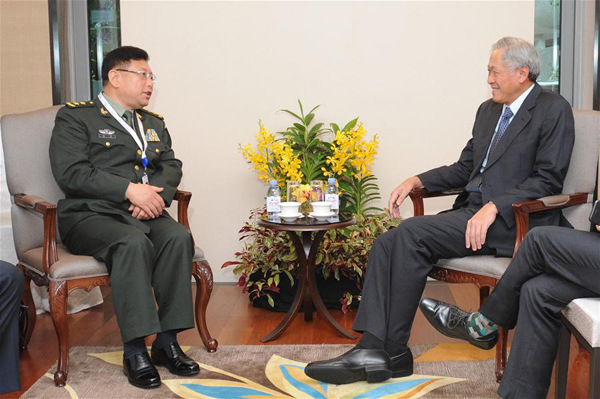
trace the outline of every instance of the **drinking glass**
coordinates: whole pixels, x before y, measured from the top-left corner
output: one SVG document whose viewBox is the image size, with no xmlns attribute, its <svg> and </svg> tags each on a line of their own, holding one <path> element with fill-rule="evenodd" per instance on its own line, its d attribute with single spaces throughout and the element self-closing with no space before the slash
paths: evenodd
<svg viewBox="0 0 600 399">
<path fill-rule="evenodd" d="M 320 180 L 314 180 L 310 182 L 311 193 L 310 196 L 310 202 L 323 201 L 324 197 L 324 181 Z"/>
<path fill-rule="evenodd" d="M 287 201 L 290 202 L 300 202 L 300 182 L 298 181 L 287 181 Z"/>
</svg>

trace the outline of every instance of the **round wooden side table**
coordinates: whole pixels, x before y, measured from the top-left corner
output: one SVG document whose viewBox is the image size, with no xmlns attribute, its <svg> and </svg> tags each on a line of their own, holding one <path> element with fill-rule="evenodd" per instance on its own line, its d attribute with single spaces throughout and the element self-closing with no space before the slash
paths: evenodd
<svg viewBox="0 0 600 399">
<path fill-rule="evenodd" d="M 293 222 L 288 222 L 278 219 L 270 219 L 264 218 L 258 221 L 258 225 L 277 231 L 286 231 L 289 235 L 296 250 L 300 269 L 296 274 L 297 286 L 295 297 L 289 310 L 284 318 L 275 329 L 261 339 L 260 342 L 268 342 L 276 339 L 289 327 L 303 303 L 304 319 L 311 322 L 314 309 L 333 327 L 344 336 L 351 339 L 356 339 L 357 337 L 345 329 L 334 319 L 325 306 L 317 288 L 316 282 L 315 263 L 319 248 L 325 233 L 329 230 L 351 226 L 357 222 L 353 217 L 340 215 L 339 217 L 329 219 L 325 221 L 318 221 L 311 217 L 300 218 Z M 317 232 L 313 239 L 312 232 Z"/>
</svg>

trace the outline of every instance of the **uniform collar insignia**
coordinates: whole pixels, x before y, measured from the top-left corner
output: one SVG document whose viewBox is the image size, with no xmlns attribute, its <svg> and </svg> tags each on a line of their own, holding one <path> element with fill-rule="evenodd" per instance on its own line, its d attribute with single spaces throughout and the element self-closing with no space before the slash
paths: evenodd
<svg viewBox="0 0 600 399">
<path fill-rule="evenodd" d="M 100 113 L 104 116 L 108 115 L 110 113 L 103 107 L 100 108 Z"/>
</svg>

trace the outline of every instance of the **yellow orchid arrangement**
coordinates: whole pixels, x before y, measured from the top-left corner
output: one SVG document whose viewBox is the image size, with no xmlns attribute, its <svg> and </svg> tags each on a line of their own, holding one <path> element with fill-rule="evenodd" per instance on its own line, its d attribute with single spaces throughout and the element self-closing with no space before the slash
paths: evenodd
<svg viewBox="0 0 600 399">
<path fill-rule="evenodd" d="M 288 180 L 305 183 L 300 186 L 300 201 L 310 199 L 310 189 L 309 182 L 315 180 L 325 180 L 329 177 L 336 177 L 341 193 L 341 210 L 357 214 L 362 214 L 382 210 L 368 205 L 374 201 L 380 199 L 379 190 L 372 172 L 372 166 L 377 154 L 379 141 L 376 134 L 370 141 L 366 139 L 367 132 L 362 123 L 358 124 L 358 118 L 352 120 L 342 127 L 332 122 L 329 128 L 325 128 L 323 123 L 313 123 L 317 106 L 313 108 L 305 115 L 302 104 L 299 100 L 300 112 L 296 113 L 289 110 L 280 110 L 293 117 L 296 121 L 284 131 L 277 133 L 278 137 L 266 129 L 263 123 L 259 120 L 259 130 L 256 134 L 256 148 L 249 144 L 239 146 L 242 155 L 257 173 L 259 180 L 266 183 L 270 180 L 276 180 L 281 189 L 285 187 Z M 330 143 L 324 139 L 328 136 L 334 138 Z"/>
<path fill-rule="evenodd" d="M 375 238 L 397 224 L 398 220 L 391 218 L 389 214 L 372 205 L 373 201 L 380 199 L 379 190 L 372 168 L 377 152 L 379 141 L 375 134 L 370 140 L 364 125 L 356 118 L 341 127 L 333 122 L 328 125 L 314 122 L 316 106 L 305 114 L 302 104 L 299 100 L 299 112 L 280 110 L 294 118 L 293 125 L 282 131 L 272 134 L 260 120 L 255 144 L 238 145 L 241 153 L 262 182 L 276 179 L 284 197 L 288 194 L 286 188 L 288 180 L 301 182 L 290 189 L 290 197 L 306 204 L 317 199 L 311 181 L 335 177 L 340 190 L 340 211 L 355 214 L 356 224 L 342 229 L 327 231 L 317 258 L 320 269 L 320 278 L 327 280 L 328 292 L 340 293 L 340 299 L 333 298 L 333 306 L 337 301 L 344 312 L 357 304 L 355 300 L 360 294 L 368 255 Z M 286 299 L 295 288 L 293 274 L 299 266 L 292 241 L 285 232 L 278 232 L 256 225 L 255 220 L 264 212 L 264 208 L 252 210 L 250 220 L 239 230 L 244 248 L 235 254 L 236 259 L 225 263 L 222 267 L 234 267 L 233 273 L 239 276 L 238 284 L 256 306 L 286 310 Z"/>
</svg>

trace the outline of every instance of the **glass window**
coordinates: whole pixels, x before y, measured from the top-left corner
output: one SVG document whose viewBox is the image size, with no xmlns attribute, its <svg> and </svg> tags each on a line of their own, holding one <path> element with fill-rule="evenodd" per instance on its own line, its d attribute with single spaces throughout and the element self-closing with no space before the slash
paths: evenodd
<svg viewBox="0 0 600 399">
<path fill-rule="evenodd" d="M 102 77 L 101 68 L 104 57 L 107 53 L 121 45 L 120 14 L 120 5 L 119 0 L 88 0 L 88 15 L 89 37 L 90 63 L 91 72 L 90 74 L 92 97 L 93 99 L 102 89 Z"/>
<path fill-rule="evenodd" d="M 534 44 L 540 56 L 541 66 L 541 72 L 537 82 L 543 87 L 559 93 L 560 59 L 560 46 L 561 0 L 535 0 L 535 15 Z"/>
</svg>

